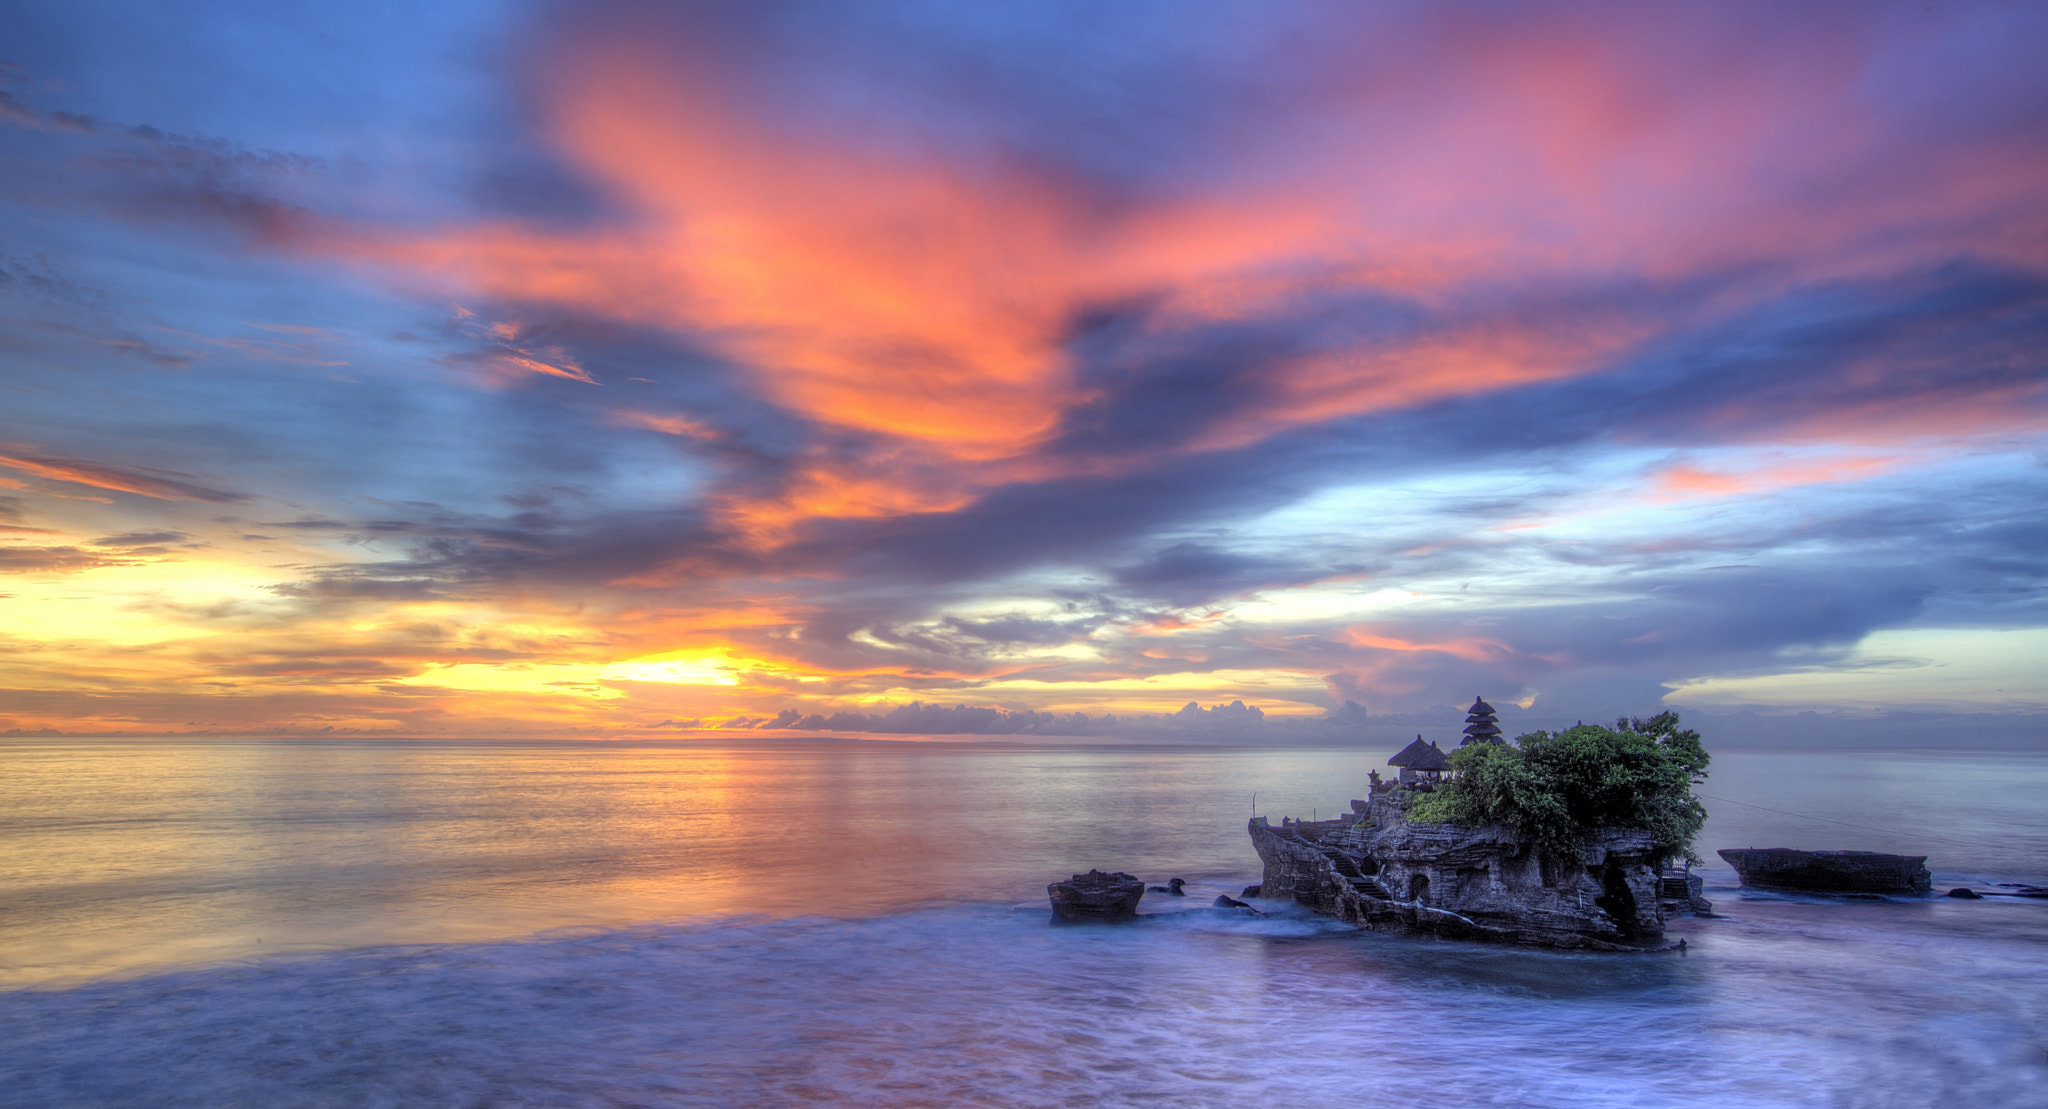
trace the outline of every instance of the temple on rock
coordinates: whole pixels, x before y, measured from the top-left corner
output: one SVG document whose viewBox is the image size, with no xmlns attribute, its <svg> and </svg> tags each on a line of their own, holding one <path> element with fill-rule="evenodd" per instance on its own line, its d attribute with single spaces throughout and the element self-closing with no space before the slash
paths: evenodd
<svg viewBox="0 0 2048 1109">
<path fill-rule="evenodd" d="M 1668 917 L 1711 910 L 1684 859 L 1641 830 L 1613 827 L 1586 830 L 1580 851 L 1571 856 L 1548 852 L 1503 825 L 1410 824 L 1406 811 L 1417 794 L 1435 791 L 1451 764 L 1443 750 L 1419 737 L 1387 761 L 1400 770 L 1399 781 L 1385 782 L 1373 771 L 1369 799 L 1351 801 L 1352 813 L 1329 821 L 1284 821 L 1278 828 L 1255 816 L 1247 829 L 1264 865 L 1261 896 L 1289 897 L 1316 912 L 1374 930 L 1617 951 L 1658 949 Z M 1468 718 L 1464 743 L 1503 744 L 1491 707 L 1477 699 Z"/>
</svg>

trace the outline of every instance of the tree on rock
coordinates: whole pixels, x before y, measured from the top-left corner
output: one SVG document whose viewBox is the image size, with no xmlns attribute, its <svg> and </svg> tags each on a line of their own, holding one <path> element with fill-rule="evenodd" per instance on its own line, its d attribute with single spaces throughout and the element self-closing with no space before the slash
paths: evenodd
<svg viewBox="0 0 2048 1109">
<path fill-rule="evenodd" d="M 1410 804 L 1406 818 L 1414 823 L 1503 824 L 1557 857 L 1578 862 L 1584 858 L 1584 836 L 1603 827 L 1632 828 L 1650 833 L 1661 846 L 1697 861 L 1692 844 L 1707 817 L 1691 786 L 1704 779 L 1709 758 L 1696 731 L 1681 728 L 1678 713 L 1667 711 L 1650 718 L 1623 718 L 1612 728 L 1583 724 L 1557 732 L 1537 731 L 1518 736 L 1514 744 L 1475 744 L 1455 749 L 1450 758 L 1456 778 Z"/>
</svg>

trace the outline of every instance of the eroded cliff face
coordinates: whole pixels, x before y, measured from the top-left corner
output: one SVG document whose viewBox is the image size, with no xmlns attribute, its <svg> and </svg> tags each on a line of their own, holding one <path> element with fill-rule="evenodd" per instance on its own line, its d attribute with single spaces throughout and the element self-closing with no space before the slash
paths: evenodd
<svg viewBox="0 0 2048 1109">
<path fill-rule="evenodd" d="M 1263 896 L 1289 896 L 1314 911 L 1379 931 L 1412 932 L 1563 947 L 1632 950 L 1660 946 L 1665 917 L 1660 908 L 1663 851 L 1644 833 L 1612 828 L 1589 838 L 1583 863 L 1550 858 L 1505 828 L 1407 824 L 1398 803 L 1381 795 L 1370 803 L 1354 802 L 1354 819 L 1273 826 L 1255 817 L 1248 831 L 1265 865 Z"/>
</svg>

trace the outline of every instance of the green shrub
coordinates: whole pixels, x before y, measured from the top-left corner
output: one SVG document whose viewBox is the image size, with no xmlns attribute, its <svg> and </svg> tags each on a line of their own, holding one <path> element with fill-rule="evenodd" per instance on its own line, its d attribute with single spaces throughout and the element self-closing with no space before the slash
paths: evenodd
<svg viewBox="0 0 2048 1109">
<path fill-rule="evenodd" d="M 1434 792 L 1414 794 L 1415 799 L 1408 804 L 1405 811 L 1405 819 L 1411 823 L 1435 824 L 1450 823 L 1462 823 L 1463 810 L 1458 807 L 1451 792 L 1445 788 Z"/>
<path fill-rule="evenodd" d="M 1458 748 L 1450 757 L 1457 777 L 1409 805 L 1406 818 L 1417 823 L 1504 824 L 1559 858 L 1583 860 L 1583 835 L 1601 827 L 1635 828 L 1650 833 L 1659 845 L 1697 861 L 1692 844 L 1707 815 L 1690 788 L 1704 777 L 1709 758 L 1696 731 L 1680 729 L 1678 714 L 1668 711 L 1649 719 L 1620 719 L 1613 728 L 1582 724 L 1556 733 L 1538 731 L 1519 736 L 1514 745 L 1474 744 Z"/>
</svg>

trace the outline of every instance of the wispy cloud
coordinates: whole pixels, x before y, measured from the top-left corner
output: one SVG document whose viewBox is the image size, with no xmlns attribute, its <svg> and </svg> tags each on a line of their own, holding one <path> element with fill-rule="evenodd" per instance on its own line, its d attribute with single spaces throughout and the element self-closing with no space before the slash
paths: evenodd
<svg viewBox="0 0 2048 1109">
<path fill-rule="evenodd" d="M 216 489 L 182 480 L 185 475 L 164 471 L 143 472 L 120 468 L 89 460 L 42 457 L 17 457 L 0 455 L 0 464 L 41 478 L 127 493 L 160 500 L 185 500 L 215 503 L 232 503 L 248 499 L 248 494 Z"/>
</svg>

